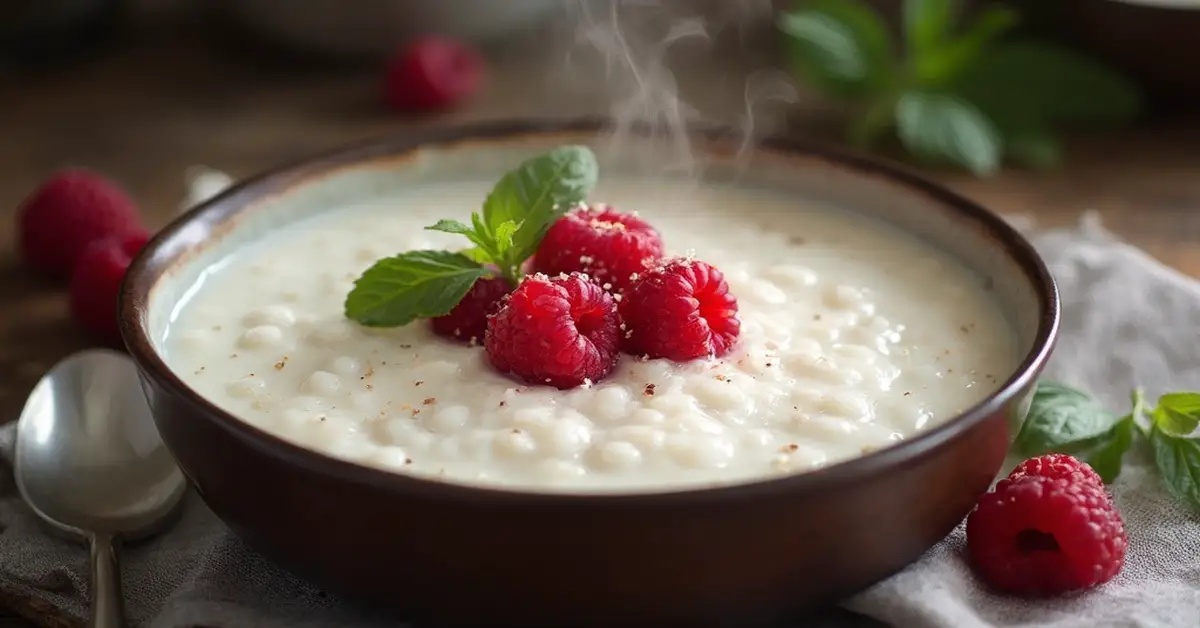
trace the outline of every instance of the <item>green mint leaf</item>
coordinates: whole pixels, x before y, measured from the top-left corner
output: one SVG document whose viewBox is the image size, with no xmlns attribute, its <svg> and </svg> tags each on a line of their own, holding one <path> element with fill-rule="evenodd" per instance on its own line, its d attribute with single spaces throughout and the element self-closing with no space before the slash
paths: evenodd
<svg viewBox="0 0 1200 628">
<path fill-rule="evenodd" d="M 481 217 L 473 217 L 474 229 L 498 245 L 506 222 L 516 225 L 515 232 L 503 239 L 512 241 L 499 252 L 501 268 L 507 273 L 533 254 L 550 224 L 573 206 L 583 201 L 595 186 L 598 178 L 598 165 L 593 151 L 583 146 L 563 146 L 524 162 L 516 169 L 504 175 L 494 187 L 485 201 Z"/>
<path fill-rule="evenodd" d="M 1111 125 L 1131 121 L 1141 114 L 1143 106 L 1142 96 L 1137 86 L 1123 75 L 1068 49 L 1047 43 L 1031 41 L 1015 41 L 998 44 L 979 57 L 964 73 L 956 91 L 986 111 L 1024 110 L 1036 116 L 1042 122 L 1087 125 Z"/>
<path fill-rule="evenodd" d="M 450 220 L 444 219 L 431 226 L 426 227 L 426 230 L 431 230 L 454 234 L 469 235 L 473 233 L 472 227 L 455 220 Z"/>
<path fill-rule="evenodd" d="M 513 248 L 515 234 L 520 230 L 520 225 L 514 221 L 510 220 L 502 223 L 495 229 L 495 239 L 498 250 L 503 251 L 508 251 Z"/>
<path fill-rule="evenodd" d="M 418 250 L 379 260 L 362 274 L 346 298 L 344 310 L 347 317 L 365 326 L 380 327 L 398 327 L 409 323 L 418 318 L 436 317 L 448 313 L 459 303 L 477 279 L 490 274 L 476 262 L 462 254 L 435 250 Z"/>
<path fill-rule="evenodd" d="M 909 55 L 921 56 L 931 53 L 939 47 L 949 32 L 955 18 L 955 12 L 957 8 L 955 0 L 906 0 L 904 4 L 903 17 L 905 38 Z"/>
<path fill-rule="evenodd" d="M 926 161 L 948 163 L 964 167 L 978 175 L 992 174 L 998 167 L 1003 148 L 1001 136 L 992 122 L 971 103 L 948 94 L 914 91 L 905 92 L 897 103 L 895 112 L 898 134 L 903 145 L 914 155 Z"/>
<path fill-rule="evenodd" d="M 893 69 L 891 43 L 884 20 L 874 9 L 858 0 L 813 0 L 806 3 L 803 9 L 781 15 L 776 26 L 786 34 L 791 61 L 805 77 L 832 95 L 849 98 L 881 93 L 893 82 Z"/>
<path fill-rule="evenodd" d="M 1156 423 L 1150 430 L 1149 438 L 1158 470 L 1170 492 L 1178 499 L 1193 508 L 1200 510 L 1200 440 L 1175 436 L 1163 431 Z"/>
<path fill-rule="evenodd" d="M 470 258 L 480 263 L 497 263 L 502 249 L 497 247 L 497 243 L 489 236 L 482 235 L 478 229 L 457 221 L 444 219 L 431 226 L 424 228 L 428 230 L 463 235 L 467 237 L 476 247 L 472 249 L 473 253 Z"/>
<path fill-rule="evenodd" d="M 1157 428 L 1170 435 L 1180 437 L 1190 436 L 1200 425 L 1200 393 L 1174 393 L 1164 395 L 1159 398 L 1157 407 L 1151 412 L 1152 420 Z"/>
<path fill-rule="evenodd" d="M 975 62 L 987 47 L 1012 29 L 1019 21 L 1018 13 L 1004 6 L 984 6 L 960 35 L 945 42 L 937 49 L 919 53 L 911 60 L 918 84 L 924 87 L 942 87 L 953 83 L 969 67 Z"/>
<path fill-rule="evenodd" d="M 492 255 L 478 247 L 475 247 L 459 251 L 460 254 L 480 264 L 489 264 L 493 263 Z"/>
<path fill-rule="evenodd" d="M 1131 414 L 1121 419 L 1107 432 L 1097 437 L 1058 447 L 1056 452 L 1069 454 L 1089 464 L 1101 477 L 1106 484 L 1112 483 L 1119 475 L 1122 469 L 1124 455 L 1132 446 L 1135 433 L 1135 425 Z"/>
<path fill-rule="evenodd" d="M 1118 423 L 1118 419 L 1094 398 L 1076 389 L 1052 381 L 1039 381 L 1025 421 L 1015 441 L 1018 451 L 1024 456 L 1035 456 L 1050 452 L 1061 451 L 1065 447 L 1085 441 L 1104 437 Z"/>
</svg>

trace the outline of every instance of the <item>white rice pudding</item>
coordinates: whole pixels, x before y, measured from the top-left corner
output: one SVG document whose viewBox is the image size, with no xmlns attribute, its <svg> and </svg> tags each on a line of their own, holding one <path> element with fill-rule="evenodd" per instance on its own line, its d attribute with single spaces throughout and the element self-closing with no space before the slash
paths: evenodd
<svg viewBox="0 0 1200 628">
<path fill-rule="evenodd" d="M 426 320 L 396 329 L 367 329 L 343 317 L 343 301 L 355 278 L 377 259 L 411 248 L 463 248 L 462 237 L 422 230 L 440 218 L 466 219 L 486 195 L 490 182 L 420 189 L 370 205 L 348 207 L 279 231 L 210 270 L 177 311 L 164 340 L 169 364 L 203 396 L 254 426 L 322 453 L 395 472 L 456 482 L 563 491 L 647 491 L 742 482 L 811 470 L 883 447 L 951 418 L 993 392 L 1018 363 L 1015 335 L 980 279 L 944 254 L 890 227 L 852 214 L 811 207 L 797 208 L 796 198 L 727 187 L 696 187 L 617 179 L 602 182 L 591 198 L 639 213 L 660 230 L 670 254 L 691 253 L 723 270 L 740 305 L 742 332 L 735 350 L 721 359 L 677 363 L 624 356 L 610 377 L 589 387 L 566 390 L 524 385 L 491 369 L 483 348 L 458 345 L 433 335 Z"/>
</svg>

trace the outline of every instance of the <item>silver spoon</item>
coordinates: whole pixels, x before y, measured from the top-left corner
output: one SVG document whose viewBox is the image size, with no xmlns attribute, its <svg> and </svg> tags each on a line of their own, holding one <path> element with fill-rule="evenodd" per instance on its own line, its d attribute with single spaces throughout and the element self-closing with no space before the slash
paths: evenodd
<svg viewBox="0 0 1200 628">
<path fill-rule="evenodd" d="M 90 541 L 92 595 L 90 627 L 97 628 L 121 628 L 125 623 L 118 550 L 120 540 L 139 539 L 155 532 L 170 521 L 185 492 L 185 479 L 159 437 L 142 393 L 134 365 L 125 355 L 110 350 L 89 350 L 72 355 L 53 367 L 35 386 L 19 418 L 14 457 L 15 480 L 22 497 L 39 516 L 60 531 Z"/>
</svg>

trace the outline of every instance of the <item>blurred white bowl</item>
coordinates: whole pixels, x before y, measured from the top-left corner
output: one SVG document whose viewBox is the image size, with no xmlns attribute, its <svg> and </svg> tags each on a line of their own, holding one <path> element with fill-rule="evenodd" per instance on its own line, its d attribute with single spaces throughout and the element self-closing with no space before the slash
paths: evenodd
<svg viewBox="0 0 1200 628">
<path fill-rule="evenodd" d="M 532 29 L 576 3 L 570 0 L 223 0 L 225 11 L 237 22 L 271 39 L 294 48 L 340 56 L 385 56 L 406 40 L 425 35 L 435 34 L 457 38 L 480 45 L 490 44 Z"/>
</svg>

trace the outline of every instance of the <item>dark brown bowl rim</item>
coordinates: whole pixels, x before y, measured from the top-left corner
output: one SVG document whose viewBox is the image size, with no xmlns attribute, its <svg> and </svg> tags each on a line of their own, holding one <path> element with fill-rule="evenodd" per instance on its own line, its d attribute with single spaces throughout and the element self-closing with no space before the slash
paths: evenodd
<svg viewBox="0 0 1200 628">
<path fill-rule="evenodd" d="M 821 160 L 860 176 L 886 178 L 970 218 L 998 240 L 1023 271 L 1038 294 L 1039 318 L 1033 346 L 1001 388 L 959 415 L 908 440 L 824 468 L 788 476 L 722 485 L 639 492 L 574 492 L 526 491 L 502 487 L 449 482 L 396 473 L 334 458 L 290 442 L 239 419 L 202 397 L 169 368 L 151 340 L 148 328 L 148 299 L 157 281 L 181 259 L 182 252 L 172 255 L 162 252 L 193 224 L 209 223 L 211 228 L 233 217 L 244 208 L 293 185 L 382 158 L 398 158 L 425 147 L 473 141 L 518 140 L 523 137 L 600 133 L 613 127 L 607 119 L 589 118 L 568 120 L 538 119 L 500 120 L 419 130 L 358 143 L 292 162 L 244 180 L 173 220 L 154 236 L 130 266 L 122 286 L 119 307 L 121 333 L 131 356 L 143 372 L 208 420 L 262 452 L 319 473 L 416 497 L 469 504 L 543 505 L 572 508 L 689 506 L 820 492 L 876 476 L 893 468 L 911 465 L 1006 407 L 1021 391 L 1031 386 L 1052 352 L 1059 331 L 1060 303 L 1057 286 L 1044 262 L 1031 243 L 1000 216 L 902 166 L 828 146 L 792 138 L 774 137 L 760 141 L 758 148 Z M 692 134 L 715 145 L 729 137 L 727 129 L 697 128 Z"/>
</svg>

